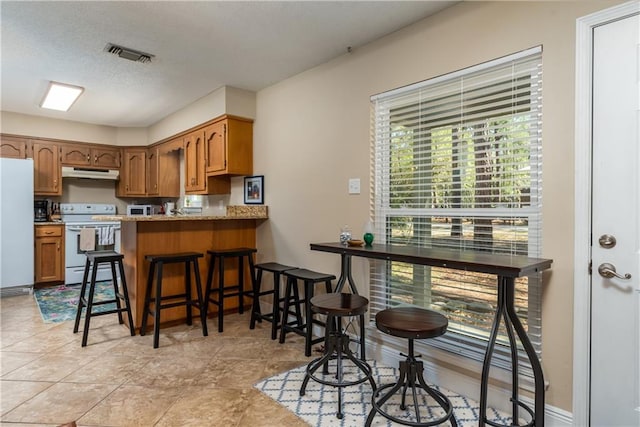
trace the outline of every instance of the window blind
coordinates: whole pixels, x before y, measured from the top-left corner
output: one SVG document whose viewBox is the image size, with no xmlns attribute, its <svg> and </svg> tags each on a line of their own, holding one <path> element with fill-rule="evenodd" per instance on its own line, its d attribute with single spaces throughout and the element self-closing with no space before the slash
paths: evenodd
<svg viewBox="0 0 640 427">
<path fill-rule="evenodd" d="M 538 257 L 541 249 L 542 203 L 541 191 L 542 177 L 542 49 L 538 47 L 486 63 L 380 94 L 372 97 L 372 211 L 377 241 L 394 245 L 414 245 L 424 247 L 439 247 Z M 433 342 L 435 346 L 479 360 L 483 359 L 497 301 L 496 277 L 485 274 L 391 262 L 378 261 L 370 263 L 371 315 L 388 307 L 399 305 L 410 305 L 437 310 L 449 318 L 449 332 Z M 541 353 L 541 282 L 539 274 L 516 280 L 516 310 L 537 352 Z M 502 344 L 507 342 L 506 330 L 501 330 L 493 362 L 497 366 L 510 364 L 508 351 Z"/>
</svg>

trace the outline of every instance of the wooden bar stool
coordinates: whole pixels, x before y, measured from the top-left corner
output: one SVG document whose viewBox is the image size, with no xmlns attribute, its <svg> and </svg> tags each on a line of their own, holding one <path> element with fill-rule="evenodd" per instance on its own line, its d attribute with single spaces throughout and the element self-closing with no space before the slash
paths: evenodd
<svg viewBox="0 0 640 427">
<path fill-rule="evenodd" d="M 428 386 L 423 377 L 423 362 L 418 360 L 414 353 L 414 339 L 422 339 L 438 337 L 446 332 L 448 324 L 447 318 L 437 312 L 413 307 L 395 307 L 378 312 L 376 316 L 376 325 L 379 330 L 390 335 L 408 339 L 409 349 L 406 360 L 400 362 L 400 376 L 397 383 L 382 385 L 372 397 L 372 403 L 373 407 L 368 416 L 365 426 L 370 426 L 377 413 L 392 421 L 400 424 L 420 427 L 432 426 L 450 421 L 452 427 L 457 427 L 457 422 L 453 413 L 451 401 L 442 393 Z M 414 420 L 402 419 L 392 415 L 381 407 L 402 388 L 400 409 L 405 410 L 407 389 L 411 389 L 413 400 L 413 410 Z M 425 392 L 442 407 L 444 414 L 438 418 L 422 419 L 420 412 L 420 407 L 422 403 L 417 396 L 417 389 L 421 389 Z M 384 389 L 391 389 L 378 400 L 376 399 Z"/>
<path fill-rule="evenodd" d="M 321 384 L 337 387 L 338 395 L 338 406 L 337 419 L 343 419 L 342 404 L 342 388 L 369 381 L 375 394 L 376 385 L 372 375 L 372 369 L 366 362 L 355 357 L 349 348 L 350 338 L 342 329 L 341 322 L 342 317 L 363 315 L 367 311 L 369 301 L 360 295 L 343 293 L 331 293 L 316 296 L 311 299 L 311 311 L 327 316 L 326 325 L 325 352 L 323 356 L 309 363 L 300 391 L 300 395 L 304 396 L 308 382 L 312 379 Z M 357 373 L 345 378 L 343 362 L 349 360 L 357 369 Z M 328 362 L 336 360 L 336 372 L 329 374 L 328 369 Z M 316 375 L 316 371 L 322 366 L 324 366 L 322 378 Z"/>
<path fill-rule="evenodd" d="M 86 253 L 86 260 L 83 278 L 77 310 L 73 332 L 77 333 L 79 328 L 79 324 L 83 308 L 86 307 L 85 319 L 82 342 L 82 347 L 86 346 L 90 324 L 90 317 L 118 313 L 119 324 L 123 324 L 122 311 L 127 313 L 131 336 L 135 336 L 135 331 L 131 312 L 127 286 L 123 265 L 123 255 L 113 251 L 93 251 Z M 94 299 L 97 273 L 99 265 L 107 263 L 110 264 L 112 276 L 111 280 L 113 285 L 114 293 L 114 299 L 95 302 Z M 116 303 L 116 309 L 99 312 L 94 312 L 92 307 L 112 303 Z M 122 292 L 119 291 L 115 264 L 118 264 L 121 282 Z M 89 285 L 89 293 L 88 298 L 85 298 L 86 286 Z M 91 280 L 88 282 L 89 271 L 91 271 Z M 121 299 L 124 303 L 124 308 L 121 303 Z"/>
<path fill-rule="evenodd" d="M 153 348 L 159 348 L 160 313 L 162 309 L 180 306 L 186 306 L 187 324 L 192 325 L 192 307 L 196 307 L 199 311 L 202 325 L 203 336 L 208 336 L 208 332 L 206 320 L 206 307 L 202 295 L 202 288 L 198 263 L 198 258 L 204 257 L 202 253 L 193 252 L 153 255 L 144 256 L 150 263 L 140 335 L 145 335 L 149 315 L 154 315 L 154 335 Z M 184 263 L 185 269 L 185 284 L 184 293 L 168 295 L 162 295 L 163 265 L 173 263 Z M 192 298 L 191 289 L 191 267 L 193 267 L 193 273 L 195 277 L 195 285 L 197 293 L 197 299 Z M 154 278 L 157 271 L 157 276 L 153 300 L 151 296 Z M 154 303 L 153 311 L 149 306 Z M 172 301 L 167 303 L 161 301 Z"/>
<path fill-rule="evenodd" d="M 332 285 L 331 281 L 336 279 L 334 275 L 317 272 L 305 269 L 286 270 L 283 274 L 287 280 L 286 288 L 285 292 L 279 342 L 284 343 L 287 332 L 293 332 L 305 337 L 305 356 L 311 356 L 311 345 L 324 341 L 324 337 L 313 339 L 312 336 L 313 325 L 316 324 L 325 327 L 325 322 L 319 320 L 314 318 L 311 308 L 311 300 L 314 295 L 314 288 L 316 284 L 324 283 L 326 293 L 332 293 Z M 300 298 L 298 286 L 298 279 L 304 282 L 304 298 Z M 295 320 L 291 322 L 288 321 L 289 314 L 294 314 Z M 301 314 L 302 308 L 304 308 L 305 320 L 303 321 Z"/>
<path fill-rule="evenodd" d="M 257 264 L 254 267 L 256 271 L 256 277 L 252 294 L 253 300 L 253 305 L 250 322 L 250 329 L 254 329 L 256 321 L 260 321 L 265 320 L 271 322 L 271 339 L 275 340 L 277 336 L 277 331 L 281 324 L 281 306 L 283 299 L 280 291 L 281 273 L 298 268 L 273 262 Z M 260 307 L 260 296 L 272 295 L 272 309 L 271 313 L 263 314 Z M 262 290 L 262 281 L 263 271 L 271 272 L 273 276 L 273 288 L 269 290 Z"/>
<path fill-rule="evenodd" d="M 253 255 L 258 250 L 254 248 L 240 248 L 209 250 L 207 252 L 210 256 L 210 262 L 208 271 L 205 298 L 207 310 L 210 302 L 218 307 L 218 332 L 223 332 L 224 304 L 225 298 L 238 297 L 238 311 L 241 315 L 244 311 L 244 296 L 251 297 L 255 300 L 257 298 L 253 293 L 255 277 Z M 238 264 L 238 280 L 236 284 L 232 285 L 225 285 L 225 258 L 237 258 Z M 246 257 L 248 264 L 251 277 L 251 291 L 245 291 L 244 274 L 244 260 Z M 218 287 L 214 288 L 213 277 L 217 263 L 218 267 Z"/>
</svg>

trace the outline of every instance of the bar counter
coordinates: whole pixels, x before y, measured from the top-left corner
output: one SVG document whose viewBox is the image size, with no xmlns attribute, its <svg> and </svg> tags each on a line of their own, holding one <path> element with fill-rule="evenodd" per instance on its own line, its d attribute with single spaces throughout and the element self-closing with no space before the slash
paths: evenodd
<svg viewBox="0 0 640 427">
<path fill-rule="evenodd" d="M 201 252 L 205 256 L 199 259 L 199 269 L 203 290 L 205 286 L 209 262 L 206 250 L 256 246 L 256 225 L 268 218 L 266 206 L 253 207 L 239 206 L 228 206 L 226 215 L 215 216 L 203 215 L 112 216 L 95 216 L 91 219 L 103 221 L 121 221 L 121 251 L 124 255 L 124 266 L 135 327 L 138 331 L 141 326 L 145 291 L 149 270 L 149 262 L 144 259 L 146 255 L 166 254 L 184 252 Z M 184 293 L 184 264 L 170 264 L 163 267 L 163 295 Z M 185 306 L 161 310 L 161 324 L 178 324 L 186 319 Z M 225 264 L 225 284 L 237 284 L 237 261 L 229 259 Z M 235 311 L 237 307 L 236 300 L 225 301 L 225 310 Z M 215 305 L 210 305 L 208 314 L 212 317 L 217 312 Z M 148 330 L 153 324 L 153 317 L 148 317 Z M 245 280 L 245 289 L 250 290 L 250 280 Z M 244 277 L 251 277 L 247 265 Z M 192 277 L 192 287 L 196 280 Z M 195 288 L 191 292 L 196 295 Z M 250 303 L 246 299 L 245 306 Z M 194 318 L 198 314 L 195 309 Z"/>
</svg>

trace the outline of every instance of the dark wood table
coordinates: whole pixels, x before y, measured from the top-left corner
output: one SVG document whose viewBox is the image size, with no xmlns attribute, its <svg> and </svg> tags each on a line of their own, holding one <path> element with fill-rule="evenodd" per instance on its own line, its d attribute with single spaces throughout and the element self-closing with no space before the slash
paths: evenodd
<svg viewBox="0 0 640 427">
<path fill-rule="evenodd" d="M 375 259 L 493 274 L 497 276 L 497 291 L 498 297 L 497 306 L 483 363 L 481 382 L 479 426 L 487 424 L 498 425 L 487 421 L 487 398 L 490 366 L 501 319 L 504 319 L 508 337 L 512 364 L 512 408 L 513 420 L 518 420 L 519 407 L 524 408 L 532 417 L 532 426 L 544 427 L 545 388 L 542 367 L 524 328 L 517 316 L 514 303 L 515 287 L 515 278 L 534 274 L 550 268 L 553 260 L 533 258 L 519 255 L 507 255 L 470 251 L 377 244 L 368 247 L 346 246 L 336 242 L 330 243 L 310 243 L 311 250 L 340 254 L 341 258 L 341 273 L 336 286 L 336 292 L 341 292 L 347 282 L 352 293 L 358 293 L 351 271 L 351 260 L 353 256 Z M 518 337 L 530 362 L 534 377 L 534 410 L 530 408 L 518 399 L 518 350 L 514 330 Z"/>
</svg>

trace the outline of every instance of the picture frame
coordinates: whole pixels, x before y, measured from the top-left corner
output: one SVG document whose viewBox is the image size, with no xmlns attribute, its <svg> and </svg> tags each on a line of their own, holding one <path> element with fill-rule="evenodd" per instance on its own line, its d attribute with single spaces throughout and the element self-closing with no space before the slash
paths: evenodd
<svg viewBox="0 0 640 427">
<path fill-rule="evenodd" d="M 264 175 L 258 175 L 256 176 L 248 176 L 244 178 L 244 191 L 243 189 L 244 197 L 244 204 L 264 204 Z"/>
</svg>

